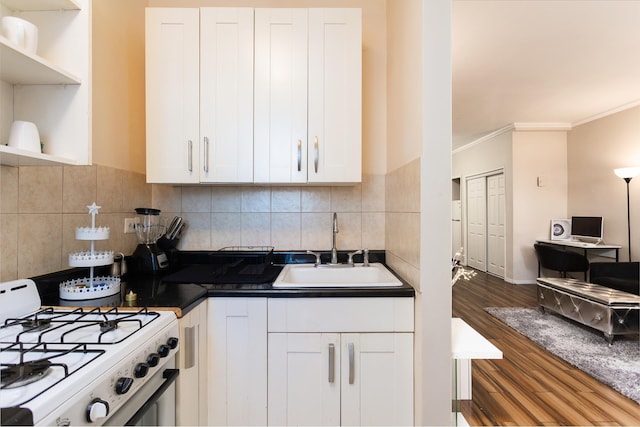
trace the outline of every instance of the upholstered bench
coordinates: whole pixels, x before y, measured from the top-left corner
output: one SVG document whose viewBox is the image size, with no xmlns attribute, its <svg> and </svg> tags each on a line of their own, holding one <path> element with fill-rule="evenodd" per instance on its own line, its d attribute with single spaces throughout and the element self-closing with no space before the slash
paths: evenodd
<svg viewBox="0 0 640 427">
<path fill-rule="evenodd" d="M 537 278 L 537 300 L 539 308 L 543 311 L 548 310 L 573 320 L 602 332 L 610 345 L 616 335 L 631 334 L 638 334 L 639 326 L 640 296 L 591 283 L 582 282 L 575 279 L 553 278 Z"/>
</svg>

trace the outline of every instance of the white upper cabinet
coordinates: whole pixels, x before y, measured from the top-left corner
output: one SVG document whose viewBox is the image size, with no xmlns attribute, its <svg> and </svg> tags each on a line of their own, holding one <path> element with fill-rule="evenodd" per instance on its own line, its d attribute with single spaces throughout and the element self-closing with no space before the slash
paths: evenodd
<svg viewBox="0 0 640 427">
<path fill-rule="evenodd" d="M 261 183 L 353 183 L 361 181 L 362 65 L 361 9 L 256 9 L 255 95 L 254 182 Z"/>
<path fill-rule="evenodd" d="M 200 13 L 200 108 L 201 165 L 200 181 L 211 183 L 247 183 L 253 181 L 253 56 L 254 52 L 253 35 L 253 8 L 201 8 Z"/>
<path fill-rule="evenodd" d="M 147 181 L 156 183 L 361 183 L 362 161 L 362 26 L 360 9 L 248 8 L 148 8 L 147 17 Z"/>
<path fill-rule="evenodd" d="M 151 183 L 230 183 L 253 182 L 253 9 L 247 8 L 148 8 L 146 26 L 147 166 L 147 181 Z"/>
<path fill-rule="evenodd" d="M 147 182 L 199 183 L 199 55 L 199 9 L 147 8 L 146 13 L 146 151 Z"/>
<path fill-rule="evenodd" d="M 255 155 L 254 180 L 260 183 L 307 183 L 307 72 L 308 50 L 308 9 L 255 9 L 255 125 L 254 148 Z"/>
<path fill-rule="evenodd" d="M 25 165 L 69 164 L 87 165 L 91 163 L 90 101 L 91 27 L 91 1 L 85 0 L 0 0 L 0 14 L 16 16 L 34 24 L 38 31 L 36 53 L 29 51 L 0 35 L 0 163 L 16 166 Z M 16 120 L 35 122 L 43 147 L 42 152 L 38 152 L 7 146 L 12 122 Z"/>
<path fill-rule="evenodd" d="M 309 166 L 308 183 L 361 182 L 362 146 L 362 46 L 361 9 L 309 9 L 309 63 L 308 138 L 309 142 L 308 159 Z"/>
</svg>

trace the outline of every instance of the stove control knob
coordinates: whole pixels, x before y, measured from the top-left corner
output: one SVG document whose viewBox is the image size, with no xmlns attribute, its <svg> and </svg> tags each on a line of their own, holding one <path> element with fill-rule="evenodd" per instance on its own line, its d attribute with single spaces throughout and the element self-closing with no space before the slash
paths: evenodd
<svg viewBox="0 0 640 427">
<path fill-rule="evenodd" d="M 149 366 L 154 367 L 158 365 L 160 357 L 157 353 L 151 353 L 147 358 L 147 362 Z"/>
<path fill-rule="evenodd" d="M 167 345 L 166 345 L 162 344 L 164 345 L 160 345 L 157 351 L 161 358 L 162 356 L 163 358 L 168 356 L 170 351 L 170 347 Z"/>
<path fill-rule="evenodd" d="M 134 381 L 133 378 L 127 377 L 121 377 L 117 380 L 115 388 L 117 394 L 123 394 L 127 393 L 133 384 Z"/>
<path fill-rule="evenodd" d="M 134 376 L 137 378 L 141 378 L 146 376 L 149 370 L 149 364 L 147 363 L 138 363 L 134 369 Z"/>
<path fill-rule="evenodd" d="M 102 418 L 105 418 L 109 413 L 109 406 L 108 402 L 98 398 L 91 401 L 87 408 L 86 418 L 88 422 L 94 422 Z"/>
<path fill-rule="evenodd" d="M 170 337 L 167 341 L 167 345 L 172 349 L 175 349 L 178 345 L 178 338 L 174 337 Z"/>
</svg>

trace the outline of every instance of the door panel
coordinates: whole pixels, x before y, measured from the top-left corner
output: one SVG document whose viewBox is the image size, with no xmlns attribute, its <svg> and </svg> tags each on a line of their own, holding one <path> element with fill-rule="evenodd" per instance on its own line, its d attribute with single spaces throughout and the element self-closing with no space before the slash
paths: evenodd
<svg viewBox="0 0 640 427">
<path fill-rule="evenodd" d="M 487 177 L 487 245 L 488 251 L 487 256 L 488 272 L 500 277 L 504 277 L 505 273 L 505 232 L 506 226 L 505 222 L 506 218 L 505 185 L 504 173 Z"/>
<path fill-rule="evenodd" d="M 147 183 L 197 183 L 199 179 L 198 143 L 199 137 L 198 117 L 199 113 L 199 52 L 198 48 L 199 26 L 199 15 L 197 9 L 159 8 L 146 8 L 146 153 Z"/>
<path fill-rule="evenodd" d="M 467 246 L 466 251 L 467 265 L 481 271 L 486 271 L 486 177 L 481 177 L 467 180 Z"/>
<path fill-rule="evenodd" d="M 252 8 L 202 8 L 200 29 L 200 114 L 201 157 L 200 182 L 253 182 L 253 117 L 254 21 Z"/>
<path fill-rule="evenodd" d="M 255 90 L 254 181 L 261 183 L 307 182 L 307 53 L 308 13 L 306 9 L 281 9 L 255 9 Z"/>
<path fill-rule="evenodd" d="M 360 334 L 341 334 L 341 358 L 342 404 L 341 425 L 413 425 L 413 342 L 413 333 L 364 333 Z"/>
<path fill-rule="evenodd" d="M 324 334 L 316 333 L 269 333 L 268 349 L 268 425 L 340 425 L 340 343 L 339 334 L 333 333 Z M 333 350 L 333 358 L 333 377 L 330 377 L 330 355 Z"/>
</svg>

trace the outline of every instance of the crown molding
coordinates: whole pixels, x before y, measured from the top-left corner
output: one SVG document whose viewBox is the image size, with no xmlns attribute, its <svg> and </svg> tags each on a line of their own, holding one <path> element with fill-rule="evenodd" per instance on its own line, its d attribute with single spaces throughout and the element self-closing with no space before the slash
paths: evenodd
<svg viewBox="0 0 640 427">
<path fill-rule="evenodd" d="M 519 131 L 568 131 L 572 129 L 572 124 L 570 123 L 557 122 L 537 123 L 532 123 L 521 122 L 513 124 L 514 130 Z"/>
<path fill-rule="evenodd" d="M 475 140 L 456 149 L 452 150 L 452 154 L 455 154 L 464 151 L 482 143 L 489 140 L 494 138 L 502 134 L 513 131 L 515 128 L 514 124 L 510 124 L 503 127 Z"/>
<path fill-rule="evenodd" d="M 618 107 L 598 114 L 578 121 L 573 123 L 573 128 L 587 123 L 593 121 L 600 119 L 607 116 L 615 114 L 628 109 L 640 106 L 640 100 L 637 100 Z"/>
</svg>

